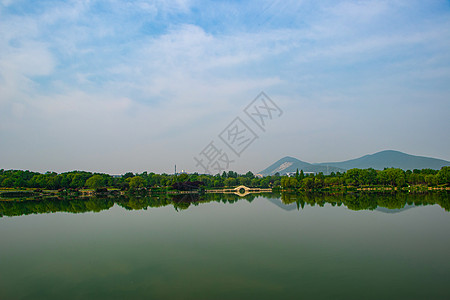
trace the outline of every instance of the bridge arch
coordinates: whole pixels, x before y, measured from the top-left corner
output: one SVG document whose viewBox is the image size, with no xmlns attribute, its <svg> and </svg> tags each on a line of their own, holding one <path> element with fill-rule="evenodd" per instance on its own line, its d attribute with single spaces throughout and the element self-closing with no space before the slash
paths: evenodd
<svg viewBox="0 0 450 300">
<path fill-rule="evenodd" d="M 221 190 L 207 190 L 207 193 L 233 193 L 241 197 L 245 196 L 251 193 L 271 192 L 272 192 L 272 188 L 253 188 L 247 187 L 243 185 L 241 185 L 234 188 L 230 188 Z"/>
</svg>

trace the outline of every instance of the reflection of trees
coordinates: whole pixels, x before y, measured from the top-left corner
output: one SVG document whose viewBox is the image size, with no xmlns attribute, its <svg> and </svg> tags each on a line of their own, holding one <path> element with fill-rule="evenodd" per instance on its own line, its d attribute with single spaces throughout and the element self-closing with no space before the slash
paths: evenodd
<svg viewBox="0 0 450 300">
<path fill-rule="evenodd" d="M 79 213 L 90 212 L 98 212 L 108 209 L 114 205 L 114 201 L 110 199 L 99 198 L 91 197 L 93 198 L 84 199 L 78 198 L 68 199 L 50 198 L 42 200 L 16 201 L 0 201 L 0 216 L 16 216 L 34 214 L 39 214 L 57 212 Z"/>
<path fill-rule="evenodd" d="M 144 196 L 138 195 L 125 195 L 113 197 L 69 198 L 50 198 L 21 201 L 0 201 L 0 216 L 15 216 L 59 212 L 77 213 L 92 212 L 99 212 L 111 208 L 115 203 L 128 210 L 141 210 L 172 205 L 178 212 L 200 204 L 213 202 L 231 204 L 240 201 L 246 201 L 251 202 L 260 195 L 250 194 L 244 197 L 233 194 L 182 194 L 176 195 L 160 194 L 156 196 Z M 400 209 L 408 205 L 422 206 L 439 204 L 445 211 L 450 211 L 450 193 L 445 191 L 424 194 L 416 193 L 403 193 L 399 192 L 385 193 L 342 193 L 338 194 L 322 193 L 302 193 L 264 194 L 262 197 L 280 199 L 286 205 L 296 203 L 298 208 L 303 208 L 307 205 L 312 206 L 323 206 L 328 203 L 334 206 L 345 206 L 352 210 L 373 210 L 379 207 L 391 209 Z"/>
<path fill-rule="evenodd" d="M 408 194 L 404 193 L 389 193 L 384 197 L 380 197 L 377 202 L 378 206 L 387 208 L 392 209 L 399 209 L 404 208 L 407 202 L 406 200 L 408 196 Z"/>
<path fill-rule="evenodd" d="M 166 206 L 171 204 L 170 199 L 164 195 L 161 195 L 161 197 L 154 197 L 132 196 L 124 196 L 113 198 L 116 203 L 120 206 L 128 210 L 137 210 L 146 209 L 149 207 L 161 207 Z"/>
<path fill-rule="evenodd" d="M 351 210 L 373 210 L 378 207 L 382 207 L 390 209 L 400 209 L 405 207 L 405 205 L 413 205 L 417 206 L 432 205 L 438 204 L 447 211 L 450 211 L 450 193 L 445 191 L 443 192 L 437 192 L 421 194 L 417 193 L 405 193 L 401 192 L 383 193 L 346 193 L 338 194 L 316 193 L 293 193 L 295 194 L 284 193 L 281 195 L 281 199 L 284 204 L 288 204 L 297 203 L 297 206 L 302 208 L 306 205 L 313 206 L 322 206 L 327 203 L 336 206 L 344 205 Z"/>
</svg>

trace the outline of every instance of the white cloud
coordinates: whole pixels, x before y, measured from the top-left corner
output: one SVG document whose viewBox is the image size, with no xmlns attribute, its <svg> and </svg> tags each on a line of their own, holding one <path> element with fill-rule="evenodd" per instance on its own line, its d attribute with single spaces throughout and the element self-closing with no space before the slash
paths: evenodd
<svg viewBox="0 0 450 300">
<path fill-rule="evenodd" d="M 282 1 L 259 4 L 228 3 L 215 6 L 189 1 L 111 1 L 90 1 L 56 2 L 39 13 L 16 15 L 0 10 L 0 135 L 17 147 L 25 145 L 13 136 L 38 137 L 35 143 L 44 147 L 57 139 L 60 151 L 93 158 L 92 154 L 74 141 L 82 139 L 111 160 L 118 159 L 132 147 L 136 166 L 148 147 L 154 150 L 155 157 L 164 156 L 167 152 L 183 158 L 198 152 L 205 141 L 215 136 L 261 89 L 286 106 L 286 122 L 274 129 L 275 134 L 262 144 L 279 145 L 278 134 L 288 139 L 289 149 L 303 146 L 291 136 L 314 133 L 303 138 L 313 147 L 327 148 L 327 139 L 335 134 L 348 142 L 352 140 L 351 127 L 360 126 L 358 134 L 371 128 L 356 123 L 365 120 L 375 123 L 374 111 L 388 119 L 393 117 L 370 103 L 392 104 L 399 108 L 413 98 L 415 107 L 423 108 L 425 98 L 429 107 L 441 107 L 448 90 L 440 86 L 449 76 L 449 13 L 434 18 L 426 17 L 414 19 L 414 26 L 404 23 L 390 27 L 396 20 L 412 18 L 409 14 L 419 8 L 402 11 L 403 1 L 391 5 L 379 1 L 335 2 L 320 5 L 313 2 Z M 217 28 L 209 14 L 224 15 L 223 28 Z M 403 121 L 418 116 L 418 110 L 409 110 Z M 2 150 L 14 159 L 14 147 L 9 148 L 3 144 Z M 423 121 L 420 125 L 432 130 L 437 128 L 432 122 Z M 274 145 L 258 154 L 261 159 L 270 151 L 277 151 Z M 117 145 L 117 135 L 128 145 Z M 256 20 L 248 21 L 245 17 L 247 11 Z M 27 133 L 26 126 L 33 127 L 34 135 Z M 309 154 L 312 161 L 317 153 L 310 149 Z M 343 147 L 342 153 L 354 150 Z M 259 17 L 263 23 L 258 31 Z M 211 12 L 217 7 L 224 10 Z M 180 143 L 183 150 L 176 150 Z M 353 120 L 351 114 L 359 115 Z"/>
</svg>

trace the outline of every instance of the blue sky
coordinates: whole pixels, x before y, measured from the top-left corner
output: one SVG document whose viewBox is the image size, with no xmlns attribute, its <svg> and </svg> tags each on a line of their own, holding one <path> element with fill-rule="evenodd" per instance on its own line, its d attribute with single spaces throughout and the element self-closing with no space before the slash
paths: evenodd
<svg viewBox="0 0 450 300">
<path fill-rule="evenodd" d="M 240 172 L 259 171 L 287 154 L 308 162 L 340 161 L 387 149 L 450 160 L 450 1 L 271 1 L 40 1 L 0 0 L 0 168 L 65 171 L 77 169 L 113 173 L 152 171 L 157 172 L 172 172 L 174 165 L 191 172 L 200 170 L 192 159 L 237 116 L 244 118 L 243 109 L 263 90 L 283 109 L 283 115 L 269 124 L 266 132 L 258 132 L 259 137 L 229 168 Z"/>
</svg>

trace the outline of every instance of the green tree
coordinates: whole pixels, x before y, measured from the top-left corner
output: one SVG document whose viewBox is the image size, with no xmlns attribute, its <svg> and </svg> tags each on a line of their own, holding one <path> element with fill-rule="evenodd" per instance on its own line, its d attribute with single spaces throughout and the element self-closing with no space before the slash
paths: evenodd
<svg viewBox="0 0 450 300">
<path fill-rule="evenodd" d="M 260 183 L 258 179 L 256 178 L 252 179 L 251 182 L 250 187 L 259 187 Z"/>
<path fill-rule="evenodd" d="M 248 171 L 245 175 L 245 177 L 250 178 L 248 179 L 252 179 L 255 178 L 254 174 L 250 171 Z"/>
<path fill-rule="evenodd" d="M 61 188 L 61 177 L 58 175 L 54 175 L 49 178 L 47 182 L 47 186 L 45 186 L 49 189 L 55 190 Z"/>
<path fill-rule="evenodd" d="M 261 179 L 260 183 L 260 187 L 264 188 L 268 188 L 270 184 L 270 178 L 266 177 L 262 178 L 264 179 Z"/>
<path fill-rule="evenodd" d="M 178 182 L 184 182 L 188 180 L 189 179 L 189 175 L 185 173 L 183 173 L 176 176 L 173 176 L 173 183 Z"/>
<path fill-rule="evenodd" d="M 299 180 L 300 183 L 305 177 L 303 170 L 301 170 L 299 176 L 298 180 Z"/>
<path fill-rule="evenodd" d="M 70 187 L 76 188 L 80 188 L 84 186 L 86 182 L 86 180 L 82 174 L 75 174 L 72 178 L 70 185 Z"/>
<path fill-rule="evenodd" d="M 437 175 L 437 179 L 439 184 L 446 184 L 448 187 L 450 184 L 450 166 L 445 166 L 443 167 L 442 167 L 440 171 L 439 171 Z"/>
<path fill-rule="evenodd" d="M 92 189 L 94 189 L 98 188 L 103 187 L 104 183 L 103 181 L 103 177 L 101 175 L 97 174 L 92 176 L 86 180 L 86 186 L 87 186 Z"/>
<path fill-rule="evenodd" d="M 128 172 L 126 173 L 121 177 L 125 180 L 129 178 L 134 177 L 134 174 L 132 172 Z"/>
<path fill-rule="evenodd" d="M 245 177 L 239 176 L 237 179 L 240 185 L 249 186 L 251 183 L 251 179 L 249 177 Z"/>
<path fill-rule="evenodd" d="M 301 184 L 303 188 L 308 189 L 313 189 L 314 187 L 314 177 L 310 176 L 307 177 L 306 177 L 302 180 Z"/>
<path fill-rule="evenodd" d="M 339 185 L 339 178 L 335 177 L 326 177 L 324 181 L 324 185 L 327 186 L 335 186 Z"/>
<path fill-rule="evenodd" d="M 316 175 L 314 179 L 314 187 L 317 188 L 322 188 L 324 185 L 324 181 L 325 177 L 323 173 L 322 172 L 318 172 L 320 173 Z"/>
<path fill-rule="evenodd" d="M 230 178 L 226 178 L 224 181 L 224 185 L 227 187 L 231 187 L 236 185 L 237 181 L 235 178 L 229 177 Z"/>
<path fill-rule="evenodd" d="M 406 182 L 405 177 L 405 173 L 403 170 L 396 168 L 388 168 L 384 170 L 379 172 L 377 178 L 380 183 L 384 185 L 399 186 L 404 186 Z"/>
<path fill-rule="evenodd" d="M 438 181 L 437 182 L 437 177 L 436 175 L 428 174 L 429 175 L 425 175 L 425 181 L 428 186 L 436 186 Z"/>
<path fill-rule="evenodd" d="M 144 186 L 144 179 L 140 176 L 135 176 L 129 179 L 129 185 L 131 189 L 136 189 L 140 188 Z M 185 173 L 184 175 L 186 175 Z"/>
<path fill-rule="evenodd" d="M 238 176 L 237 172 L 231 171 L 229 171 L 227 175 L 228 178 L 237 178 Z"/>
<path fill-rule="evenodd" d="M 347 171 L 344 176 L 345 180 L 348 185 L 352 185 L 359 186 L 360 184 L 361 170 L 356 168 L 354 168 Z"/>
<path fill-rule="evenodd" d="M 4 179 L 2 183 L 2 186 L 5 187 L 13 187 L 14 183 L 14 181 L 10 178 L 8 177 Z"/>
</svg>

